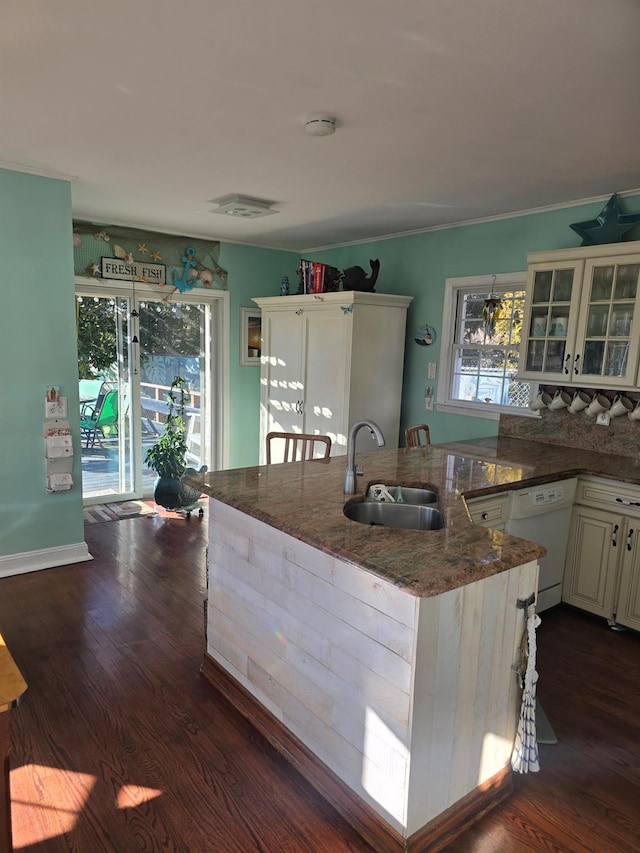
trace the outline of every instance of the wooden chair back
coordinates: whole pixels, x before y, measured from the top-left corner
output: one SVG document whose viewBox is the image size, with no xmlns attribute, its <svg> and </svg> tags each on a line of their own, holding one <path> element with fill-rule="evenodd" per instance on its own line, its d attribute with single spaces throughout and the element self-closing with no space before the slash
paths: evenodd
<svg viewBox="0 0 640 853">
<path fill-rule="evenodd" d="M 290 433 L 284 432 L 269 432 L 266 437 L 266 460 L 268 465 L 272 463 L 272 442 L 279 442 L 283 449 L 283 462 L 296 461 L 304 461 L 316 459 L 325 459 L 330 456 L 331 444 L 331 437 L 324 435 Z"/>
<path fill-rule="evenodd" d="M 430 443 L 430 434 L 428 425 L 424 424 L 420 424 L 405 429 L 405 444 L 407 448 L 429 445 Z"/>
</svg>

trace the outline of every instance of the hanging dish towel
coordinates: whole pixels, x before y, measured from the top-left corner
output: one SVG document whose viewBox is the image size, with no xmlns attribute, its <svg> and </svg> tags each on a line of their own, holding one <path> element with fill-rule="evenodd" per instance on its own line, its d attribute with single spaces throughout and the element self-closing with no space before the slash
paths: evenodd
<svg viewBox="0 0 640 853">
<path fill-rule="evenodd" d="M 541 622 L 540 617 L 536 614 L 531 606 L 528 610 L 525 633 L 523 637 L 523 647 L 526 647 L 526 668 L 518 670 L 522 691 L 522 700 L 519 721 L 511 761 L 512 770 L 520 773 L 539 772 L 538 747 L 537 743 L 535 714 L 536 706 L 536 688 L 538 677 L 536 669 L 536 630 Z M 521 660 L 521 667 L 525 664 Z"/>
</svg>

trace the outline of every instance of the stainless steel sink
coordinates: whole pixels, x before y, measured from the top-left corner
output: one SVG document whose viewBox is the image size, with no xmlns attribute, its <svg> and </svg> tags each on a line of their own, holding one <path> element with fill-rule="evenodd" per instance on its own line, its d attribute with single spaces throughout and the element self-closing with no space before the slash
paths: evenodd
<svg viewBox="0 0 640 853">
<path fill-rule="evenodd" d="M 403 502 L 416 505 L 428 505 L 437 503 L 437 496 L 435 492 L 429 489 L 400 486 L 402 495 Z M 397 500 L 397 492 L 398 486 L 389 486 L 387 487 L 393 498 Z"/>
<path fill-rule="evenodd" d="M 443 528 L 444 524 L 442 513 L 436 507 L 409 503 L 394 503 L 370 501 L 358 501 L 345 504 L 343 511 L 346 517 L 357 522 L 374 526 L 383 526 L 406 529 L 427 530 L 438 530 Z"/>
</svg>

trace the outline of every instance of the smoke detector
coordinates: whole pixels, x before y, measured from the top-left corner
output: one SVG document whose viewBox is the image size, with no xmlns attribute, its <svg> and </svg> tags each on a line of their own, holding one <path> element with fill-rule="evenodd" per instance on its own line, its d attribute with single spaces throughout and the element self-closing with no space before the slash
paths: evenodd
<svg viewBox="0 0 640 853">
<path fill-rule="evenodd" d="M 273 202 L 236 195 L 231 195 L 211 200 L 211 202 L 219 205 L 209 212 L 223 214 L 237 218 L 252 219 L 261 217 L 280 212 L 272 209 Z"/>
<path fill-rule="evenodd" d="M 336 118 L 324 115 L 313 116 L 310 116 L 306 119 L 305 128 L 306 133 L 313 136 L 325 136 L 333 134 L 335 132 L 336 124 Z"/>
</svg>

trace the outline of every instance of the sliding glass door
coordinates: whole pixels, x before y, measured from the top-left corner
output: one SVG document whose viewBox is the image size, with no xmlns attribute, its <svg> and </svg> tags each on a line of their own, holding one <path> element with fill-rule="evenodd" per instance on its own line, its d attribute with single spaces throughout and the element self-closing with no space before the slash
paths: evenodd
<svg viewBox="0 0 640 853">
<path fill-rule="evenodd" d="M 174 377 L 180 376 L 190 384 L 186 411 L 188 465 L 198 469 L 204 464 L 211 469 L 220 467 L 223 453 L 223 392 L 223 352 L 228 294 L 200 289 L 183 294 L 176 292 L 168 298 L 146 285 L 104 281 L 99 283 L 78 279 L 76 285 L 81 415 L 83 499 L 86 504 L 152 497 L 156 477 L 144 463 L 146 451 L 162 432 L 167 410 L 167 395 Z"/>
<path fill-rule="evenodd" d="M 87 503 L 97 503 L 107 499 L 118 499 L 135 495 L 135 448 L 131 404 L 131 366 L 130 326 L 131 302 L 129 298 L 116 294 L 89 293 L 85 291 L 76 294 L 76 313 L 77 321 L 83 500 Z"/>
<path fill-rule="evenodd" d="M 142 449 L 144 453 L 162 431 L 167 411 L 167 395 L 174 377 L 181 377 L 188 382 L 189 394 L 186 400 L 185 417 L 187 428 L 187 465 L 198 469 L 203 465 L 210 466 L 212 457 L 211 438 L 211 336 L 209 332 L 211 325 L 211 308 L 210 304 L 178 301 L 165 302 L 141 300 L 138 307 L 139 367 L 138 382 Z M 146 466 L 143 470 L 143 492 L 152 493 L 156 475 Z"/>
</svg>

